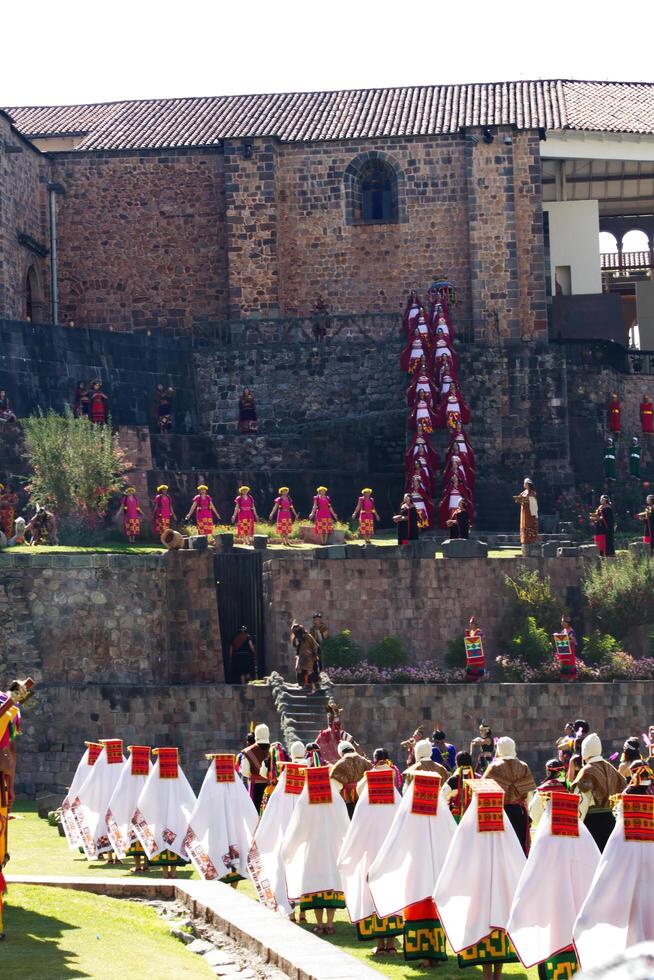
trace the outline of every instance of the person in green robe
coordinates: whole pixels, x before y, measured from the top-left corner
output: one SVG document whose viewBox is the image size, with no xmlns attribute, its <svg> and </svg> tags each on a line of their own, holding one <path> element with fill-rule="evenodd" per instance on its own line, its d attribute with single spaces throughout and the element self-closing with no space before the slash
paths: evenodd
<svg viewBox="0 0 654 980">
<path fill-rule="evenodd" d="M 613 438 L 608 438 L 607 441 L 604 456 L 604 475 L 607 480 L 616 480 L 616 451 Z"/>
<path fill-rule="evenodd" d="M 629 471 L 632 478 L 639 481 L 641 478 L 641 455 L 642 449 L 638 437 L 634 436 L 632 439 L 632 443 L 629 454 Z"/>
</svg>

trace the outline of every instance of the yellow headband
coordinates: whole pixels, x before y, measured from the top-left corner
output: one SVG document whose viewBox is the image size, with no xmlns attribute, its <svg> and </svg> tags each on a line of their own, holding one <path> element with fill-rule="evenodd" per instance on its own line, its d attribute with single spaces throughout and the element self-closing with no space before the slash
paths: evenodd
<svg viewBox="0 0 654 980">
<path fill-rule="evenodd" d="M 240 494 L 249 493 L 251 487 L 247 486 L 241 486 L 238 491 Z"/>
<path fill-rule="evenodd" d="M 207 491 L 208 489 L 208 487 L 206 485 L 202 484 L 203 485 L 198 485 L 197 490 L 200 491 Z"/>
<path fill-rule="evenodd" d="M 163 484 L 165 485 L 161 485 L 156 488 L 158 493 L 161 492 L 169 490 L 168 485 Z"/>
<path fill-rule="evenodd" d="M 131 486 L 130 486 L 128 487 L 127 487 L 125 492 L 128 493 L 135 493 L 135 488 Z"/>
<path fill-rule="evenodd" d="M 289 488 L 287 487 L 280 487 L 278 491 L 279 494 L 289 493 Z"/>
<path fill-rule="evenodd" d="M 371 494 L 373 492 L 371 488 L 365 488 L 362 490 L 362 494 L 368 493 Z"/>
</svg>

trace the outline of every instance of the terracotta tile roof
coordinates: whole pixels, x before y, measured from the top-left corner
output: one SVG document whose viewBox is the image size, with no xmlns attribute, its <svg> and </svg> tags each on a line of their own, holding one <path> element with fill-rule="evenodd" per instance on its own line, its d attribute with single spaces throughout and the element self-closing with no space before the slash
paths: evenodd
<svg viewBox="0 0 654 980">
<path fill-rule="evenodd" d="M 433 135 L 455 133 L 462 127 L 510 124 L 520 129 L 570 129 L 654 133 L 654 84 L 562 81 L 564 80 L 487 83 L 306 93 L 249 95 L 131 101 L 74 106 L 28 107 L 6 109 L 24 136 L 80 135 L 76 150 L 94 150 L 210 146 L 225 140 L 269 135 L 285 142 Z"/>
</svg>

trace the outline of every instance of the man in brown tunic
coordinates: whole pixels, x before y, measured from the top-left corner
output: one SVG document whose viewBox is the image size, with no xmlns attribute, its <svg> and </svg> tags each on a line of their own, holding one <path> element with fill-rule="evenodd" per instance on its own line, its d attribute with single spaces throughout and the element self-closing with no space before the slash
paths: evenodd
<svg viewBox="0 0 654 980">
<path fill-rule="evenodd" d="M 298 685 L 303 687 L 310 686 L 312 692 L 316 690 L 316 685 L 319 679 L 317 667 L 320 649 L 316 641 L 301 623 L 294 621 L 291 630 L 291 642 L 296 652 L 296 658 L 295 667 Z"/>
<path fill-rule="evenodd" d="M 515 741 L 509 737 L 505 736 L 497 740 L 496 756 L 485 771 L 484 778 L 493 779 L 499 784 L 504 792 L 504 809 L 525 853 L 529 852 L 529 831 L 528 806 L 532 796 L 536 789 L 536 783 L 528 765 L 517 759 Z"/>
<path fill-rule="evenodd" d="M 364 756 L 358 753 L 355 747 L 351 742 L 344 740 L 338 744 L 339 761 L 332 766 L 330 777 L 342 786 L 341 795 L 346 804 L 351 819 L 357 800 L 357 785 L 366 771 L 372 768 L 372 762 Z"/>
<path fill-rule="evenodd" d="M 592 733 L 585 737 L 581 749 L 583 765 L 572 785 L 572 789 L 581 796 L 580 814 L 599 849 L 603 851 L 615 825 L 615 818 L 612 811 L 613 804 L 610 798 L 624 792 L 626 780 L 613 765 L 602 757 L 602 745 L 598 734 Z"/>
<path fill-rule="evenodd" d="M 405 782 L 405 787 L 411 784 L 416 773 L 423 772 L 430 772 L 437 773 L 441 778 L 441 785 L 444 785 L 450 774 L 442 765 L 432 760 L 432 742 L 428 739 L 422 739 L 416 743 L 414 749 L 415 763 L 404 770 L 403 774 Z"/>
</svg>

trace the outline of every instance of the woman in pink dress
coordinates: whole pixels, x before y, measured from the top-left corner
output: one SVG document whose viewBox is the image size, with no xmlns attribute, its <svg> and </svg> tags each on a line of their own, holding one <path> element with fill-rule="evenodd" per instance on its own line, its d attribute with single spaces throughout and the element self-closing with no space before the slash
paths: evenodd
<svg viewBox="0 0 654 980">
<path fill-rule="evenodd" d="M 174 510 L 172 500 L 168 492 L 169 488 L 168 485 L 162 484 L 156 488 L 156 494 L 153 504 L 152 530 L 154 535 L 159 538 L 170 527 L 171 519 L 177 520 Z"/>
<path fill-rule="evenodd" d="M 321 544 L 326 545 L 333 528 L 333 522 L 337 520 L 337 516 L 332 507 L 330 499 L 327 495 L 327 488 L 323 486 L 319 486 L 313 500 L 313 507 L 309 517 L 310 520 L 314 520 L 314 532 L 319 538 Z"/>
<path fill-rule="evenodd" d="M 371 488 L 364 488 L 361 493 L 355 511 L 352 516 L 353 520 L 359 517 L 359 534 L 364 540 L 368 545 L 374 533 L 374 520 L 380 521 L 379 515 L 376 509 L 374 500 Z"/>
<path fill-rule="evenodd" d="M 254 500 L 250 493 L 250 487 L 245 485 L 239 488 L 238 495 L 234 501 L 235 505 L 231 520 L 232 523 L 237 523 L 237 537 L 241 543 L 251 546 L 254 534 L 255 521 L 259 521 Z"/>
<path fill-rule="evenodd" d="M 123 530 L 129 542 L 134 543 L 136 539 L 140 534 L 140 516 L 142 513 L 134 487 L 128 486 L 122 499 L 121 504 L 123 512 Z"/>
<path fill-rule="evenodd" d="M 214 530 L 213 514 L 219 522 L 220 516 L 213 503 L 212 499 L 208 493 L 208 487 L 202 484 L 197 487 L 198 493 L 193 499 L 192 507 L 186 516 L 185 520 L 190 520 L 195 513 L 196 517 L 196 523 L 198 535 L 213 535 Z"/>
<path fill-rule="evenodd" d="M 283 545 L 287 547 L 290 546 L 290 536 L 293 530 L 293 521 L 300 519 L 291 498 L 289 488 L 285 486 L 278 489 L 279 496 L 275 498 L 274 505 L 269 517 L 271 523 L 277 514 L 276 526 L 277 534 L 281 537 Z"/>
</svg>

